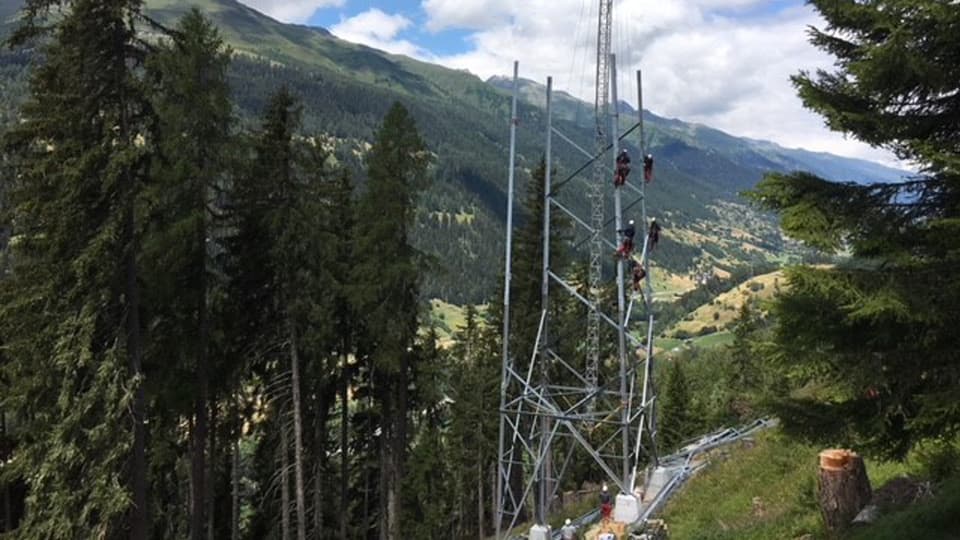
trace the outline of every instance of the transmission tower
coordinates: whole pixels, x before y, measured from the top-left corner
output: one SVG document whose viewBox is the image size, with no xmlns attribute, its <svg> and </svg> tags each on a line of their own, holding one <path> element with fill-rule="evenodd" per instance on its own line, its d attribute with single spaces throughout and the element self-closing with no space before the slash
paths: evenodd
<svg viewBox="0 0 960 540">
<path fill-rule="evenodd" d="M 586 452 L 596 466 L 596 479 L 605 479 L 617 492 L 615 518 L 631 524 L 641 518 L 648 482 L 639 475 L 642 464 L 657 461 L 654 413 L 655 393 L 652 382 L 653 340 L 652 284 L 646 235 L 637 261 L 646 269 L 645 294 L 625 293 L 625 259 L 616 259 L 616 313 L 606 313 L 602 298 L 604 253 L 613 253 L 620 241 L 624 210 L 639 205 L 642 212 L 641 235 L 646 226 L 645 183 L 641 180 L 614 187 L 613 174 L 619 142 L 639 129 L 641 155 L 644 151 L 641 80 L 637 72 L 639 115 L 636 123 L 621 134 L 617 97 L 616 57 L 611 54 L 612 0 L 600 0 L 597 52 L 594 152 L 590 152 L 552 125 L 553 79 L 547 78 L 544 198 L 543 207 L 541 311 L 533 355 L 529 358 L 515 358 L 510 349 L 510 295 L 515 144 L 517 127 L 518 65 L 514 64 L 505 272 L 503 338 L 497 489 L 496 538 L 508 538 L 517 523 L 528 520 L 531 499 L 534 525 L 529 532 L 529 540 L 546 540 L 550 535 L 547 519 L 551 502 L 556 499 L 561 481 L 576 452 Z M 566 214 L 587 236 L 576 245 L 588 244 L 588 272 L 585 292 L 550 264 L 551 212 Z M 587 354 L 584 362 L 562 357 L 563 351 L 558 352 L 558 328 L 550 307 L 550 294 L 567 294 L 583 305 L 587 314 L 585 337 L 576 355 Z M 554 134 L 585 158 L 584 165 L 554 185 L 552 140 Z M 613 328 L 617 341 L 618 371 L 602 359 L 601 328 Z M 590 216 L 583 220 L 572 208 L 579 206 L 583 192 L 563 192 L 560 188 L 584 173 Z M 634 305 L 647 324 L 645 341 L 628 332 Z M 606 186 L 612 189 L 614 218 L 605 220 Z M 624 194 L 634 199 L 623 207 Z"/>
</svg>

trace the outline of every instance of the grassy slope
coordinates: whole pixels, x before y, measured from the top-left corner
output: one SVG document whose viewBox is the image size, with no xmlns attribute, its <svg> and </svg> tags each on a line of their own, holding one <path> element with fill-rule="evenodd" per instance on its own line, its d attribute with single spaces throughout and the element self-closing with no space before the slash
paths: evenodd
<svg viewBox="0 0 960 540">
<path fill-rule="evenodd" d="M 736 318 L 742 305 L 746 300 L 757 301 L 765 301 L 773 298 L 778 286 L 785 286 L 783 273 L 778 271 L 771 273 L 757 276 L 729 291 L 720 295 L 712 302 L 699 307 L 685 319 L 666 332 L 667 336 L 673 336 L 679 329 L 695 336 L 704 326 L 715 326 L 721 330 L 729 326 Z M 750 289 L 760 287 L 764 287 L 756 291 Z"/>
<path fill-rule="evenodd" d="M 755 448 L 730 447 L 727 458 L 719 460 L 691 480 L 667 505 L 664 515 L 669 527 L 671 540 L 772 540 L 802 538 L 817 539 L 826 537 L 819 514 L 816 498 L 817 455 L 820 448 L 790 440 L 777 431 L 759 436 Z M 851 540 L 882 539 L 960 539 L 960 478 L 955 478 L 941 487 L 937 498 L 889 515 L 870 527 L 853 531 L 842 537 Z M 880 463 L 867 460 L 867 471 L 872 485 L 875 489 L 894 477 L 914 471 L 916 465 L 909 460 L 905 463 Z M 754 498 L 759 500 L 763 511 L 755 512 Z"/>
</svg>

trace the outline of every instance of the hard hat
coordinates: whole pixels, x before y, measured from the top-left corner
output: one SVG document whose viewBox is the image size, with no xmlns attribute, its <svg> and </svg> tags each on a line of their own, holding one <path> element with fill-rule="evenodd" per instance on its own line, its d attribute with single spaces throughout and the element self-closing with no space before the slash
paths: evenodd
<svg viewBox="0 0 960 540">
<path fill-rule="evenodd" d="M 567 520 L 566 518 L 565 525 L 571 525 L 571 521 L 569 518 Z"/>
<path fill-rule="evenodd" d="M 608 491 L 608 488 L 606 484 L 603 484 L 602 489 L 602 491 Z"/>
<path fill-rule="evenodd" d="M 631 225 L 635 224 L 634 223 L 634 220 L 632 219 L 630 219 L 628 223 Z"/>
</svg>

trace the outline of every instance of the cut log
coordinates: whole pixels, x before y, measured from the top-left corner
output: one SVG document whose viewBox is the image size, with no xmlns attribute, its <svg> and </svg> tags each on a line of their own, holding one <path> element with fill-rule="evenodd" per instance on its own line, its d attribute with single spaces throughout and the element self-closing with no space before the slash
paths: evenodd
<svg viewBox="0 0 960 540">
<path fill-rule="evenodd" d="M 827 530 L 833 532 L 841 530 L 849 526 L 858 513 L 870 502 L 872 492 L 863 460 L 858 454 L 848 450 L 829 449 L 820 453 L 820 468 L 818 478 L 818 496 L 821 513 Z"/>
</svg>

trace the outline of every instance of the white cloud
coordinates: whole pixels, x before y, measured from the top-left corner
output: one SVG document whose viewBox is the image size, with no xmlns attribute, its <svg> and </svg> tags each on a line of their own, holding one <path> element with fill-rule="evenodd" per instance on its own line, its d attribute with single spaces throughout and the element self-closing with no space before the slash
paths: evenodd
<svg viewBox="0 0 960 540">
<path fill-rule="evenodd" d="M 402 54 L 423 59 L 431 59 L 431 54 L 407 40 L 396 38 L 399 34 L 413 24 L 411 20 L 400 14 L 389 14 L 374 8 L 349 18 L 344 19 L 329 29 L 333 34 L 348 41 L 362 44 L 396 54 Z"/>
<path fill-rule="evenodd" d="M 245 4 L 282 22 L 295 23 L 306 23 L 318 9 L 330 7 L 342 7 L 346 0 L 240 0 Z"/>
<path fill-rule="evenodd" d="M 430 15 L 426 27 L 431 31 L 437 31 L 449 28 L 480 29 L 509 22 L 509 16 L 513 2 L 509 0 L 423 0 L 422 7 Z"/>
<path fill-rule="evenodd" d="M 636 103 L 635 69 L 644 68 L 644 107 L 664 116 L 701 123 L 741 136 L 769 140 L 785 145 L 896 164 L 892 155 L 825 129 L 822 118 L 804 108 L 788 78 L 801 69 L 830 68 L 833 60 L 807 42 L 806 27 L 823 24 L 814 11 L 797 0 L 615 0 L 614 50 L 618 55 L 621 98 Z M 470 51 L 435 59 L 441 63 L 485 77 L 510 73 L 513 60 L 519 60 L 522 77 L 543 81 L 552 74 L 556 87 L 593 101 L 597 5 L 594 0 L 422 0 L 429 30 L 457 28 L 469 30 Z"/>
</svg>

